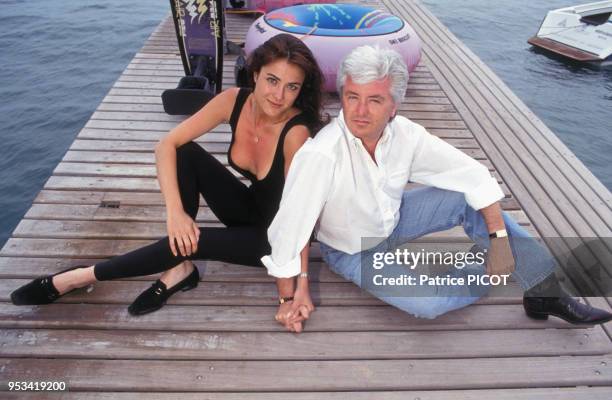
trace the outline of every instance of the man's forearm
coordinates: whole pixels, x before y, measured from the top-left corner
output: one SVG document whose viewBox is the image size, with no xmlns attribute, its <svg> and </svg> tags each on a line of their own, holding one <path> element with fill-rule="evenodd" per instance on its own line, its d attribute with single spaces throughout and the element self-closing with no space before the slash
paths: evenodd
<svg viewBox="0 0 612 400">
<path fill-rule="evenodd" d="M 489 233 L 495 232 L 501 230 L 505 228 L 503 217 L 501 211 L 501 207 L 499 201 L 481 209 L 480 210 L 486 223 L 487 227 Z"/>
</svg>

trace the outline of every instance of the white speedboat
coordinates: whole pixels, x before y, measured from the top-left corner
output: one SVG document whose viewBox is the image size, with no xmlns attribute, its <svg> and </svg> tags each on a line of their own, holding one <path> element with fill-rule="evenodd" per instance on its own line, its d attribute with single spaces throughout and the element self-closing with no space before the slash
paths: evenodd
<svg viewBox="0 0 612 400">
<path fill-rule="evenodd" d="M 530 44 L 579 61 L 612 64 L 612 1 L 601 1 L 599 2 L 586 4 L 549 11 L 541 25 L 537 34 L 528 40 Z"/>
</svg>

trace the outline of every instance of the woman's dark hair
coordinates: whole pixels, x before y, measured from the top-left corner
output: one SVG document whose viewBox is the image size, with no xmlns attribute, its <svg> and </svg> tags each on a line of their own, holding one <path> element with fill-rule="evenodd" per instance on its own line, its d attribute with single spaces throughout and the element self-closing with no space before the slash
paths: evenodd
<svg viewBox="0 0 612 400">
<path fill-rule="evenodd" d="M 278 34 L 265 42 L 254 50 L 248 58 L 247 63 L 249 85 L 254 88 L 254 74 L 259 73 L 262 67 L 277 60 L 282 59 L 301 68 L 305 75 L 304 81 L 299 94 L 294 104 L 296 108 L 300 109 L 308 119 L 312 121 L 311 128 L 313 135 L 329 121 L 329 116 L 322 116 L 323 86 L 324 77 L 311 51 L 300 39 L 288 34 Z"/>
</svg>

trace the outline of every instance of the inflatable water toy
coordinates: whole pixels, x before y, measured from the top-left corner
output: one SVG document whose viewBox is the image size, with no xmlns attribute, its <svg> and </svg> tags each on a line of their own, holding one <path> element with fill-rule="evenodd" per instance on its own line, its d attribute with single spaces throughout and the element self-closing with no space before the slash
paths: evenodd
<svg viewBox="0 0 612 400">
<path fill-rule="evenodd" d="M 335 3 L 335 0 L 226 0 L 226 8 L 231 12 L 235 10 L 242 11 L 266 13 L 277 9 L 295 5 L 312 4 Z"/>
<path fill-rule="evenodd" d="M 346 4 L 319 4 L 317 5 L 302 5 L 283 8 L 271 12 L 257 19 L 250 27 L 246 37 L 245 50 L 247 55 L 263 42 L 278 33 L 289 33 L 301 39 L 313 52 L 326 78 L 325 90 L 330 92 L 335 91 L 336 73 L 339 63 L 353 48 L 367 44 L 377 45 L 397 50 L 403 57 L 411 73 L 421 59 L 421 41 L 412 28 L 403 20 L 389 13 L 370 7 Z"/>
</svg>

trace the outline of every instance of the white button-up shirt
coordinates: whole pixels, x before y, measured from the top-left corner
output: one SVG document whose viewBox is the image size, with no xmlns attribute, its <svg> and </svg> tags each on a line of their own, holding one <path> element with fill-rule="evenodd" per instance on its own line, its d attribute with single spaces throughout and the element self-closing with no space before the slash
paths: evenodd
<svg viewBox="0 0 612 400">
<path fill-rule="evenodd" d="M 301 272 L 300 253 L 309 239 L 314 228 L 318 240 L 335 249 L 352 255 L 362 250 L 362 238 L 381 238 L 378 242 L 371 240 L 367 243 L 375 246 L 390 235 L 399 221 L 399 211 L 403 192 L 408 181 L 464 193 L 468 205 L 477 210 L 492 204 L 504 197 L 501 188 L 485 166 L 428 132 L 421 126 L 402 116 L 396 116 L 386 127 L 375 149 L 375 163 L 368 153 L 361 140 L 353 135 L 346 125 L 341 111 L 338 117 L 320 131 L 314 139 L 309 139 L 294 156 L 287 177 L 279 210 L 268 230 L 268 237 L 273 253 L 261 259 L 270 275 L 283 278 L 294 276 Z"/>
</svg>

